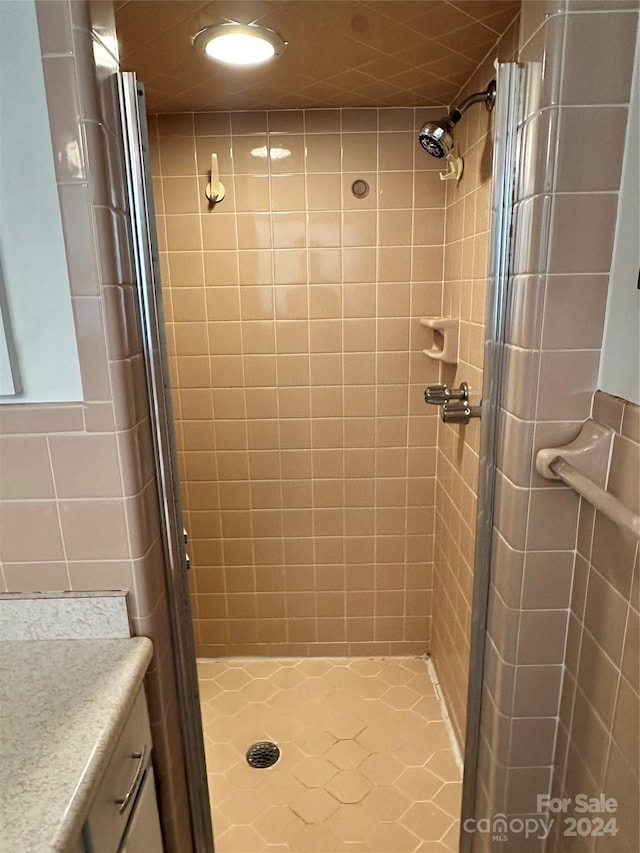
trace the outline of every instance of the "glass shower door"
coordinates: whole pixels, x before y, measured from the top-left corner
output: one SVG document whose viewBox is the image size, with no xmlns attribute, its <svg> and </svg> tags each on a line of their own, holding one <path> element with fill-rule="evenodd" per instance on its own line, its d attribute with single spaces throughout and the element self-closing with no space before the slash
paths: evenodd
<svg viewBox="0 0 640 853">
<path fill-rule="evenodd" d="M 137 81 L 135 73 L 127 72 L 119 75 L 119 89 L 129 207 L 143 347 L 147 377 L 148 398 L 160 509 L 162 518 L 161 531 L 164 551 L 165 581 L 168 603 L 179 712 L 182 731 L 195 853 L 210 853 L 214 849 L 208 793 L 188 580 L 188 565 L 185 549 L 168 366 L 163 314 L 155 215 L 148 158 L 148 137 L 143 84 Z"/>
<path fill-rule="evenodd" d="M 477 793 L 477 779 L 481 726 L 485 636 L 487 620 L 497 461 L 499 449 L 499 412 L 503 380 L 503 358 L 508 300 L 508 287 L 511 229 L 517 161 L 517 132 L 521 101 L 522 69 L 514 63 L 497 63 L 497 94 L 495 110 L 494 141 L 492 172 L 492 191 L 487 288 L 481 436 L 478 492 L 478 509 L 475 546 L 469 681 L 467 697 L 467 724 L 465 742 L 463 788 L 460 840 L 460 853 L 471 853 L 475 835 L 464 831 L 465 820 L 474 817 Z"/>
</svg>

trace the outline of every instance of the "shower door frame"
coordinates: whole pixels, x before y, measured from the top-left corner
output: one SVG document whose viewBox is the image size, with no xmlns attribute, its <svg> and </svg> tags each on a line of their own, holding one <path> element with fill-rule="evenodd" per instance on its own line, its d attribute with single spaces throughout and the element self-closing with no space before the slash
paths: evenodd
<svg viewBox="0 0 640 853">
<path fill-rule="evenodd" d="M 178 704 L 183 737 L 188 795 L 195 853 L 210 853 L 214 850 L 207 783 L 186 561 L 182 529 L 182 516 L 163 315 L 154 207 L 149 166 L 144 87 L 130 71 L 118 75 L 133 245 L 151 421 L 165 556 L 165 582 L 170 614 L 172 648 L 175 667 Z M 517 132 L 522 100 L 522 69 L 515 63 L 497 63 L 497 94 L 495 112 L 490 235 L 480 458 L 472 608 L 471 639 L 460 841 L 459 853 L 471 853 L 473 836 L 462 831 L 464 818 L 474 816 L 477 790 L 477 772 L 480 737 L 485 636 L 488 606 L 496 472 L 499 449 L 499 416 L 502 388 L 513 201 L 518 161 Z"/>
<path fill-rule="evenodd" d="M 147 391 L 161 523 L 160 527 L 164 556 L 165 587 L 169 611 L 170 639 L 175 673 L 178 711 L 182 738 L 193 845 L 193 853 L 215 853 L 205 759 L 203 728 L 198 684 L 184 533 L 163 308 L 155 211 L 151 178 L 144 87 L 134 72 L 120 72 L 117 76 L 131 232 L 131 239 L 146 377 Z"/>
<path fill-rule="evenodd" d="M 470 640 L 469 670 L 459 853 L 472 853 L 474 835 L 464 831 L 464 820 L 475 816 L 484 675 L 485 645 L 489 601 L 496 479 L 501 442 L 500 416 L 504 371 L 505 339 L 510 296 L 509 277 L 512 252 L 511 242 L 515 192 L 519 161 L 518 129 L 522 115 L 523 93 L 523 68 L 514 62 L 496 63 L 497 94 L 495 108 L 491 215 L 489 231 L 489 257 L 487 281 L 482 412 L 480 443 L 477 510 Z"/>
</svg>

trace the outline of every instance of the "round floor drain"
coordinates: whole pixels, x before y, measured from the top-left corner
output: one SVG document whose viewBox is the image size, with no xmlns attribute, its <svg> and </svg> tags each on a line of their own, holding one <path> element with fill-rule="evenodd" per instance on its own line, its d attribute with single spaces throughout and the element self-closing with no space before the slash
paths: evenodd
<svg viewBox="0 0 640 853">
<path fill-rule="evenodd" d="M 249 747 L 246 756 L 248 764 L 252 767 L 260 769 L 267 768 L 275 764 L 278 760 L 280 756 L 280 751 L 277 745 L 272 742 L 264 741 L 266 742 L 258 742 Z"/>
</svg>

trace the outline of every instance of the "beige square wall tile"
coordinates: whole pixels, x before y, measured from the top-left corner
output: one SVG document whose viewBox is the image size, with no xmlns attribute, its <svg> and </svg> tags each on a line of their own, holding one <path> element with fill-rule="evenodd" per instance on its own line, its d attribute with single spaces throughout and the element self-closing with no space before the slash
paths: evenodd
<svg viewBox="0 0 640 853">
<path fill-rule="evenodd" d="M 593 391 L 595 387 L 599 362 L 599 350 L 578 352 L 564 351 L 550 351 L 542 352 L 540 358 L 540 386 L 537 407 L 537 415 L 540 420 L 584 420 L 589 416 Z M 564 377 L 571 377 L 569 382 Z"/>
<path fill-rule="evenodd" d="M 48 461 L 47 442 L 44 436 L 9 436 L 0 438 L 0 494 L 3 500 L 22 499 L 52 498 L 55 494 L 52 475 Z"/>
<path fill-rule="evenodd" d="M 554 273 L 582 272 L 587 273 L 608 273 L 611 263 L 615 222 L 617 211 L 617 195 L 604 193 L 600 194 L 579 193 L 575 194 L 558 195 L 554 200 L 554 225 L 551 237 L 549 261 L 549 272 Z"/>
<path fill-rule="evenodd" d="M 589 108 L 582 107 L 576 108 L 565 107 L 560 112 L 560 133 L 564 144 L 559 146 L 556 176 L 556 190 L 561 192 L 572 191 L 615 191 L 619 188 L 623 151 L 622 146 L 616 146 L 605 159 L 597 155 L 597 121 L 604 120 L 612 131 L 615 138 L 622 138 L 626 128 L 627 110 L 623 107 L 606 107 L 598 106 Z"/>
<path fill-rule="evenodd" d="M 44 500 L 35 502 L 21 501 L 5 501 L 0 504 L 0 553 L 4 562 L 22 562 L 57 561 L 64 558 L 61 534 L 56 502 Z"/>
<path fill-rule="evenodd" d="M 28 563 L 4 563 L 3 570 L 8 592 L 60 591 L 69 589 L 69 577 L 66 564 L 62 562 L 30 562 Z M 88 587 L 92 589 L 97 589 L 104 585 L 104 574 L 100 585 Z M 71 588 L 74 588 L 72 580 Z"/>
<path fill-rule="evenodd" d="M 587 14 L 572 15 L 567 18 L 565 68 L 561 95 L 563 104 L 607 104 L 628 103 L 631 81 L 632 60 L 635 42 L 634 29 L 637 23 L 637 12 L 619 12 L 600 17 Z M 621 73 L 613 76 L 602 73 L 598 62 L 589 61 L 587 57 L 603 55 L 608 50 L 615 51 Z"/>
<path fill-rule="evenodd" d="M 49 438 L 52 468 L 56 484 L 57 495 L 61 498 L 94 497 L 113 497 L 122 494 L 122 488 L 116 439 L 114 435 L 86 435 L 75 437 L 54 436 Z"/>
<path fill-rule="evenodd" d="M 67 557 L 71 560 L 115 559 L 126 559 L 129 555 L 127 530 L 124 508 L 122 502 L 104 500 L 76 501 L 64 500 L 59 503 L 61 528 Z"/>
<path fill-rule="evenodd" d="M 339 134 L 324 133 L 326 134 L 309 135 L 306 141 L 306 169 L 308 173 L 323 172 L 321 173 L 339 172 L 341 168 L 341 150 Z"/>
<path fill-rule="evenodd" d="M 69 575 L 72 590 L 92 590 L 104 588 L 107 583 L 109 589 L 134 590 L 132 563 L 126 560 L 116 561 L 70 562 L 69 567 Z"/>
</svg>

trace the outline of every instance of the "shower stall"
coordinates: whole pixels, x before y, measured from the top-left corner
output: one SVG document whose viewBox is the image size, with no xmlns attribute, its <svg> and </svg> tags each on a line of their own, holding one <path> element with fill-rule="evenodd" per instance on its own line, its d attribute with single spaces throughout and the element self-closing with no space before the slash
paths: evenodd
<svg viewBox="0 0 640 853">
<path fill-rule="evenodd" d="M 140 224 L 139 276 L 152 411 L 156 414 L 157 463 L 168 536 L 166 547 L 173 639 L 196 848 L 209 850 L 210 834 L 194 655 L 203 658 L 200 689 L 207 728 L 208 676 L 217 657 L 296 658 L 309 661 L 309 672 L 278 663 L 283 683 L 315 678 L 318 701 L 325 697 L 310 658 L 432 656 L 454 743 L 465 744 L 460 851 L 493 850 L 494 840 L 476 822 L 502 811 L 516 821 L 541 813 L 535 797 L 550 791 L 558 757 L 554 751 L 567 599 L 540 596 L 538 608 L 517 597 L 504 572 L 521 558 L 521 583 L 541 551 L 551 560 L 572 549 L 569 532 L 580 505 L 573 491 L 525 476 L 513 458 L 566 435 L 530 400 L 541 342 L 529 338 L 523 325 L 535 299 L 518 277 L 540 275 L 553 260 L 543 245 L 534 259 L 537 229 L 550 240 L 550 204 L 564 204 L 537 157 L 545 140 L 532 117 L 556 97 L 557 82 L 533 58 L 523 74 L 515 64 L 498 63 L 496 81 L 477 91 L 494 74 L 493 55 L 473 73 L 459 106 L 440 119 L 435 110 L 349 108 L 159 114 L 150 116 L 148 143 L 136 127 L 136 83 L 131 77 L 126 115 L 134 217 Z M 585 23 L 587 18 L 556 15 L 534 30 L 549 52 L 557 48 L 559 30 Z M 270 677 L 271 665 L 265 661 L 231 666 L 228 681 Z M 334 740 L 367 751 L 366 736 L 345 724 Z M 214 154 L 226 197 L 202 199 L 214 175 Z M 501 58 L 514 58 L 513 31 L 497 48 Z M 532 35 L 518 55 L 540 57 L 540 46 Z M 257 762 L 271 762 L 272 744 L 256 743 Z M 532 425 L 530 432 L 509 443 L 505 431 L 522 429 L 518 421 Z M 183 511 L 189 533 L 190 578 L 180 520 Z M 453 327 L 459 336 L 454 359 L 445 357 Z M 427 402 L 442 402 L 442 420 L 422 400 L 427 385 Z M 582 398 L 572 411 L 578 420 L 589 416 Z M 538 647 L 535 632 L 548 629 L 551 641 Z M 440 176 L 434 167 L 444 158 L 452 173 Z M 520 838 L 495 842 L 519 851 Z M 584 387 L 594 386 L 584 359 Z M 443 809 L 430 799 L 431 820 Z M 438 837 L 453 846 L 451 828 Z M 525 842 L 541 851 L 544 837 Z M 536 755 L 521 747 L 530 736 Z"/>
<path fill-rule="evenodd" d="M 46 102 L 82 393 L 43 405 L 4 402 L 0 426 L 2 459 L 1 593 L 126 590 L 133 634 L 152 638 L 155 655 L 145 680 L 164 845 L 167 853 L 212 851 L 211 804 L 218 852 L 266 845 L 319 851 L 324 829 L 332 847 L 370 850 L 458 845 L 475 853 L 635 853 L 640 847 L 638 820 L 638 709 L 640 377 L 638 373 L 638 6 L 628 0 L 469 3 L 462 0 L 220 3 L 31 0 L 35 58 L 27 62 Z M 239 76 L 210 68 L 190 40 L 219 21 L 222 12 L 280 31 L 288 42 L 274 64 Z M 125 158 L 116 82 L 119 69 L 133 69 L 145 83 L 149 126 L 135 80 L 123 79 Z M 445 718 L 438 695 L 444 698 L 452 737 L 467 748 L 463 798 Z M 575 439 L 595 438 L 600 460 L 579 470 Z M 417 140 L 421 129 L 441 140 L 443 158 L 429 157 Z M 614 811 L 576 812 L 578 792 Z M 493 78 L 498 82 L 493 112 L 481 105 Z M 507 166 L 515 122 L 516 169 Z M 2 79 L 24 82 L 6 61 Z"/>
<path fill-rule="evenodd" d="M 221 656 L 332 657 L 424 656 L 432 646 L 440 694 L 412 676 L 426 703 L 445 698 L 455 756 L 465 743 L 464 815 L 474 814 L 497 432 L 496 416 L 501 380 L 516 121 L 521 87 L 515 65 L 498 65 L 498 97 L 494 80 L 483 93 L 470 95 L 442 121 L 424 120 L 431 110 L 355 110 L 152 117 L 149 137 L 141 85 L 125 73 L 121 85 L 142 319 L 163 508 L 175 662 L 179 680 L 195 835 L 204 850 L 210 842 L 195 658 L 213 660 Z M 455 150 L 452 127 L 475 102 L 487 106 L 465 136 L 466 185 L 446 187 L 422 151 L 445 158 Z M 428 314 L 456 316 L 460 342 L 452 365 L 427 357 L 428 332 L 421 320 Z M 415 764 L 441 768 L 434 792 L 451 788 L 459 773 L 445 752 L 424 752 L 414 739 Z M 456 795 L 447 809 L 428 801 L 430 825 L 457 850 Z M 197 202 L 214 148 L 226 194 L 224 201 Z M 362 752 L 365 786 L 378 780 L 365 775 L 380 749 L 354 728 L 351 750 Z M 444 285 L 439 266 L 472 247 L 478 252 Z M 284 763 L 289 745 L 283 729 L 263 709 L 258 732 L 280 732 Z M 200 691 L 204 702 L 212 685 L 206 676 L 221 669 L 202 661 Z M 478 210 L 470 241 L 461 225 L 464 206 Z M 425 386 L 444 397 L 442 412 L 424 404 Z M 442 715 L 433 704 L 425 723 L 434 737 Z M 436 452 L 453 473 L 436 485 Z M 390 684 L 408 680 L 412 668 L 389 672 Z M 468 496 L 466 502 L 451 505 L 457 479 Z M 372 696 L 362 715 L 362 724 L 377 719 Z M 458 530 L 458 557 L 446 545 L 454 525 Z M 352 803 L 334 779 L 329 796 Z M 177 235 L 175 227 L 190 223 L 201 235 Z M 460 288 L 466 278 L 473 295 L 464 307 Z M 327 172 L 341 147 L 341 173 Z M 310 662 L 318 694 L 331 702 Z M 474 547 L 475 500 L 480 502 L 478 536 Z M 350 710 L 338 702 L 333 712 L 346 721 Z M 215 717 L 211 731 L 227 731 L 222 717 Z M 187 584 L 185 543 L 193 564 Z M 258 742 L 261 763 L 272 746 Z M 210 785 L 220 775 L 209 758 Z M 256 662 L 246 672 L 269 676 Z M 391 732 L 400 704 L 384 726 Z M 354 683 L 365 684 L 355 662 Z M 229 671 L 241 682 L 242 664 Z M 302 177 L 307 198 L 296 195 Z M 361 181 L 372 194 L 355 192 Z M 227 794 L 214 788 L 213 802 Z M 183 538 L 182 515 L 191 536 Z M 462 381 L 463 400 L 453 388 Z"/>
</svg>

